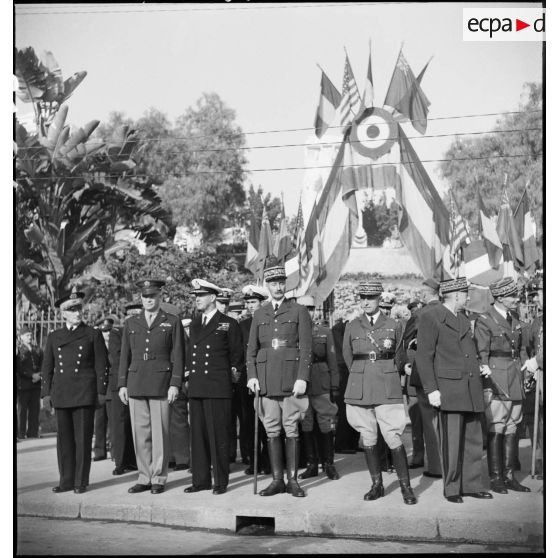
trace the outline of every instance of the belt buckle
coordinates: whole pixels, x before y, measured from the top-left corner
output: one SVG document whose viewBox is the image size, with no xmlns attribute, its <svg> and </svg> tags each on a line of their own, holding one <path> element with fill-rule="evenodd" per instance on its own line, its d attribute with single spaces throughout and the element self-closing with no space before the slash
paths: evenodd
<svg viewBox="0 0 558 558">
<path fill-rule="evenodd" d="M 143 355 L 143 360 L 146 361 L 150 358 L 147 357 L 149 357 L 148 353 L 145 352 Z"/>
<path fill-rule="evenodd" d="M 377 357 L 376 352 L 373 350 L 369 352 L 369 360 L 372 361 L 376 361 Z"/>
<path fill-rule="evenodd" d="M 276 349 L 280 346 L 279 341 L 281 341 L 277 338 L 273 338 L 271 344 L 271 345 L 273 349 Z"/>
</svg>

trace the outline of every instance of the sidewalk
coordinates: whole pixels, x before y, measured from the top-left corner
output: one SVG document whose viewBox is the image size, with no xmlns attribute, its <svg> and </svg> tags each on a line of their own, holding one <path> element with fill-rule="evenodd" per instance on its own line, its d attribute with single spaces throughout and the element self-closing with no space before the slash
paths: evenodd
<svg viewBox="0 0 558 558">
<path fill-rule="evenodd" d="M 377 539 L 516 544 L 543 548 L 543 504 L 542 481 L 531 479 L 527 472 L 530 460 L 529 440 L 520 440 L 520 455 L 523 471 L 516 473 L 519 481 L 531 488 L 531 493 L 494 494 L 494 499 L 487 501 L 465 498 L 462 505 L 449 503 L 443 498 L 441 480 L 422 477 L 422 469 L 411 471 L 412 486 L 419 501 L 415 506 L 404 505 L 395 473 L 384 473 L 385 497 L 373 502 L 365 502 L 362 495 L 369 490 L 370 481 L 362 453 L 351 455 L 336 455 L 336 465 L 342 479 L 330 482 L 323 474 L 316 478 L 300 481 L 300 485 L 307 491 L 307 498 L 295 498 L 286 494 L 265 498 L 253 494 L 252 479 L 243 473 L 246 466 L 240 463 L 232 464 L 229 488 L 226 494 L 218 496 L 206 491 L 186 495 L 182 489 L 191 484 L 191 474 L 185 471 L 170 472 L 165 492 L 159 495 L 149 493 L 129 494 L 126 490 L 136 482 L 137 472 L 112 477 L 113 461 L 92 462 L 89 490 L 85 494 L 77 495 L 72 492 L 54 494 L 50 489 L 58 483 L 55 434 L 40 439 L 23 441 L 17 444 L 17 515 L 139 522 L 193 528 L 236 531 L 238 517 L 274 517 L 276 534 L 303 534 L 371 538 Z M 265 487 L 271 481 L 269 476 L 259 476 L 258 489 Z M 404 445 L 410 447 L 407 431 Z"/>
</svg>

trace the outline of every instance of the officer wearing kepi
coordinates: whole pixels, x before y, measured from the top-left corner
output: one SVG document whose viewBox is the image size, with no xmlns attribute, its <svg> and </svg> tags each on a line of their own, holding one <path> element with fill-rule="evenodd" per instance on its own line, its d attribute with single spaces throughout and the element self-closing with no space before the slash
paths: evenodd
<svg viewBox="0 0 558 558">
<path fill-rule="evenodd" d="M 366 461 L 372 480 L 372 487 L 364 496 L 364 500 L 374 500 L 384 495 L 380 458 L 377 444 L 379 427 L 390 450 L 405 504 L 416 504 L 417 500 L 411 488 L 406 454 L 401 438 L 406 424 L 399 370 L 403 368 L 405 361 L 405 352 L 402 341 L 402 325 L 384 314 L 379 310 L 379 299 L 383 291 L 382 284 L 378 281 L 362 282 L 358 288 L 363 313 L 348 324 L 345 330 L 343 345 L 343 355 L 350 372 L 345 396 L 347 419 L 350 425 L 361 434 Z"/>
<path fill-rule="evenodd" d="M 179 318 L 160 309 L 161 289 L 166 282 L 155 279 L 146 279 L 137 283 L 141 290 L 141 298 L 144 311 L 127 319 L 124 326 L 118 379 L 119 395 L 124 405 L 129 405 L 136 457 L 139 474 L 138 483 L 127 491 L 136 494 L 150 489 L 153 495 L 163 492 L 167 478 L 170 447 L 170 406 L 177 398 L 184 374 L 184 333 L 182 324 Z"/>
<path fill-rule="evenodd" d="M 268 450 L 272 468 L 273 480 L 269 486 L 260 492 L 260 496 L 271 496 L 285 491 L 296 497 L 305 497 L 305 493 L 298 484 L 297 479 L 299 447 L 298 426 L 308 406 L 308 398 L 304 395 L 309 377 L 312 352 L 312 324 L 310 316 L 305 307 L 285 298 L 285 286 L 286 276 L 284 266 L 268 260 L 268 265 L 264 271 L 264 278 L 271 296 L 272 301 L 255 311 L 251 326 L 247 354 L 248 387 L 254 392 L 260 391 L 260 406 L 256 410 L 265 427 L 268 437 Z M 284 427 L 286 437 L 285 444 L 287 475 L 288 482 L 286 487 L 283 479 L 284 467 L 281 432 Z"/>
<path fill-rule="evenodd" d="M 107 352 L 101 332 L 84 324 L 82 320 L 82 308 L 84 293 L 75 291 L 56 301 L 55 306 L 61 309 L 65 325 L 49 334 L 47 339 L 41 373 L 43 380 L 42 394 L 44 407 L 48 409 L 52 406 L 56 409 L 57 429 L 57 450 L 60 479 L 59 485 L 53 488 L 53 492 L 58 493 L 73 490 L 77 494 L 85 492 L 89 483 L 89 476 L 91 464 L 91 448 L 94 425 L 95 405 L 103 402 L 107 387 Z"/>
<path fill-rule="evenodd" d="M 475 324 L 474 336 L 482 369 L 492 373 L 483 379 L 483 384 L 486 408 L 485 412 L 488 430 L 487 450 L 491 489 L 495 492 L 505 494 L 509 490 L 529 493 L 529 488 L 520 484 L 514 477 L 514 467 L 517 455 L 516 435 L 518 425 L 522 419 L 522 405 L 524 397 L 523 375 L 519 358 L 522 342 L 521 325 L 514 313 L 517 307 L 517 286 L 511 277 L 505 277 L 489 286 L 494 300 L 492 307 L 484 314 L 480 315 Z"/>
<path fill-rule="evenodd" d="M 339 476 L 334 464 L 334 434 L 338 409 L 334 401 L 338 395 L 339 383 L 339 378 L 335 348 L 332 333 L 327 327 L 314 323 L 312 331 L 312 360 L 310 380 L 307 389 L 307 394 L 309 398 L 309 405 L 302 424 L 303 441 L 310 466 L 300 475 L 302 479 L 318 476 L 318 455 L 315 450 L 317 445 L 321 457 L 324 471 L 330 480 L 338 480 Z M 296 301 L 307 308 L 312 318 L 314 318 L 315 302 L 313 296 L 301 296 Z M 314 433 L 314 417 L 316 417 L 320 433 L 316 445 Z"/>
</svg>

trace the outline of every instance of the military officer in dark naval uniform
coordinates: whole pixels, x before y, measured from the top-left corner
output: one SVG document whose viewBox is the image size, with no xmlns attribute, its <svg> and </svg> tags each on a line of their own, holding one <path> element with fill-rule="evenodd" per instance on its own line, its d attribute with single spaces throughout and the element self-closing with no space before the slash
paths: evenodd
<svg viewBox="0 0 558 558">
<path fill-rule="evenodd" d="M 304 395 L 309 378 L 312 353 L 312 322 L 307 309 L 293 301 L 285 299 L 285 267 L 269 261 L 263 276 L 271 296 L 271 302 L 264 305 L 255 312 L 251 326 L 247 354 L 248 387 L 254 392 L 259 391 L 261 396 L 258 414 L 264 425 L 268 438 L 268 450 L 272 468 L 273 480 L 269 486 L 260 492 L 260 496 L 271 496 L 286 491 L 296 497 L 302 497 L 306 495 L 297 481 L 299 446 L 298 427 L 308 406 L 308 398 Z M 286 487 L 283 478 L 284 472 L 282 427 L 285 431 L 286 466 L 288 483 Z"/>
<path fill-rule="evenodd" d="M 360 283 L 358 290 L 364 312 L 349 323 L 345 330 L 343 345 L 343 355 L 350 372 L 345 395 L 347 406 L 347 419 L 350 425 L 361 434 L 366 461 L 372 480 L 372 487 L 364 496 L 364 500 L 374 500 L 384 495 L 379 451 L 377 445 L 379 427 L 391 452 L 393 464 L 397 473 L 403 498 L 405 504 L 416 504 L 417 500 L 413 493 L 410 483 L 406 453 L 401 439 L 406 422 L 399 371 L 404 366 L 405 353 L 402 341 L 402 327 L 400 323 L 384 315 L 379 308 L 379 299 L 383 291 L 382 283 L 376 281 Z"/>
<path fill-rule="evenodd" d="M 213 495 L 219 495 L 226 492 L 229 478 L 229 453 L 231 434 L 231 404 L 233 375 L 241 368 L 243 359 L 242 335 L 237 321 L 219 312 L 216 307 L 216 297 L 220 290 L 216 285 L 201 279 L 192 280 L 198 313 L 191 323 L 186 368 L 189 380 L 189 397 L 190 405 L 192 486 L 185 488 L 185 492 L 189 493 L 212 489 L 211 469 L 213 473 Z"/>
<path fill-rule="evenodd" d="M 244 472 L 248 475 L 254 475 L 254 437 L 255 421 L 254 396 L 247 386 L 246 352 L 249 340 L 249 336 L 254 313 L 267 300 L 269 293 L 264 287 L 255 285 L 245 285 L 242 290 L 248 316 L 238 322 L 241 330 L 244 353 L 243 365 L 240 371 L 240 378 L 237 386 L 240 392 L 241 400 L 241 438 L 244 430 L 247 441 L 249 466 Z M 270 473 L 269 460 L 265 429 L 262 422 L 258 419 L 258 445 L 257 454 L 258 472 L 268 474 Z"/>
<path fill-rule="evenodd" d="M 307 389 L 307 394 L 309 398 L 309 406 L 302 423 L 303 441 L 309 464 L 307 470 L 300 474 L 300 478 L 308 478 L 318 476 L 318 463 L 321 456 L 323 469 L 329 479 L 336 480 L 340 478 L 334 464 L 334 435 L 338 408 L 334 401 L 338 394 L 339 384 L 339 377 L 333 336 L 328 327 L 313 322 L 312 337 L 312 360 L 310 380 Z M 310 296 L 298 297 L 297 302 L 307 308 L 312 318 L 314 318 L 315 306 L 314 298 Z M 314 418 L 317 421 L 320 433 L 319 438 L 315 441 L 314 428 Z M 320 450 L 316 454 L 316 447 Z"/>
<path fill-rule="evenodd" d="M 154 494 L 162 493 L 167 479 L 170 447 L 169 433 L 170 425 L 170 405 L 175 401 L 182 383 L 184 371 L 184 334 L 182 324 L 179 318 L 160 309 L 161 291 L 164 281 L 153 279 L 147 279 L 136 284 L 141 288 L 141 298 L 144 311 L 127 319 L 124 324 L 118 382 L 120 398 L 125 405 L 129 405 L 136 458 L 139 474 L 138 483 L 129 489 L 130 494 L 149 490 Z"/>
<path fill-rule="evenodd" d="M 118 395 L 118 369 L 120 361 L 122 336 L 120 330 L 114 326 L 114 319 L 109 317 L 101 319 L 98 327 L 102 333 L 108 351 L 109 371 L 106 404 L 109 426 L 111 449 L 111 456 L 115 463 L 115 468 L 111 474 L 120 475 L 128 471 L 137 470 L 130 419 L 129 408 L 123 404 Z"/>
<path fill-rule="evenodd" d="M 444 495 L 450 503 L 463 503 L 462 495 L 478 498 L 492 498 L 491 494 L 482 490 L 481 462 L 482 458 L 482 438 L 481 415 L 484 409 L 481 375 L 489 375 L 490 371 L 481 372 L 468 318 L 461 312 L 468 299 L 468 287 L 466 278 L 462 277 L 440 282 L 440 293 L 443 299 L 442 303 L 422 310 L 419 319 L 417 335 L 417 350 L 415 360 L 423 388 L 431 405 L 439 409 L 439 433 L 441 449 Z"/>
<path fill-rule="evenodd" d="M 487 451 L 491 488 L 494 492 L 506 494 L 508 490 L 523 492 L 530 492 L 529 488 L 520 484 L 514 477 L 514 466 L 517 455 L 516 437 L 518 424 L 522 421 L 522 404 L 525 397 L 523 383 L 523 374 L 519 357 L 522 344 L 521 325 L 514 313 L 517 307 L 517 286 L 511 277 L 506 277 L 490 285 L 490 290 L 494 300 L 492 307 L 484 314 L 479 315 L 475 323 L 474 336 L 482 369 L 488 372 L 483 382 L 486 408 L 485 412 L 487 423 Z"/>
<path fill-rule="evenodd" d="M 416 395 L 416 405 L 409 405 L 409 412 L 411 420 L 416 419 L 417 407 L 419 413 L 424 443 L 423 447 L 427 456 L 428 469 L 423 471 L 423 476 L 435 478 L 442 478 L 442 468 L 438 432 L 438 410 L 430 404 L 428 397 L 424 391 L 417 368 L 417 364 L 415 358 L 417 346 L 417 338 L 418 326 L 421 314 L 440 304 L 439 291 L 439 282 L 432 278 L 428 278 L 422 282 L 421 293 L 425 306 L 416 312 L 415 316 L 411 317 L 404 330 L 404 343 L 407 353 L 408 361 L 405 367 L 407 382 L 408 395 Z M 413 458 L 415 454 L 415 442 L 413 433 Z M 418 460 L 420 466 L 424 465 L 424 461 Z M 415 468 L 412 460 L 410 468 Z"/>
<path fill-rule="evenodd" d="M 73 490 L 77 493 L 84 493 L 88 485 L 91 462 L 91 451 L 94 423 L 95 406 L 107 391 L 107 351 L 100 331 L 86 325 L 82 321 L 82 306 L 84 294 L 75 291 L 56 301 L 55 306 L 60 308 L 65 325 L 49 334 L 47 339 L 41 373 L 43 379 L 42 394 L 44 407 L 48 409 L 52 406 L 56 409 L 57 427 L 57 449 L 60 484 L 52 489 L 55 493 Z"/>
</svg>

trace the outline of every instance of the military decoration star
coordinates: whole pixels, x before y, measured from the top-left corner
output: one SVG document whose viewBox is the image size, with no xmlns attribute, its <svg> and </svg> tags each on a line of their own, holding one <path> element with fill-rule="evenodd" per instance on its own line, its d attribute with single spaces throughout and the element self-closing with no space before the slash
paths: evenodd
<svg viewBox="0 0 558 558">
<path fill-rule="evenodd" d="M 388 338 L 389 339 L 384 339 L 383 343 L 383 347 L 386 349 L 391 349 L 393 346 L 393 342 L 392 340 Z"/>
</svg>

